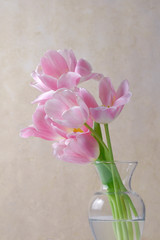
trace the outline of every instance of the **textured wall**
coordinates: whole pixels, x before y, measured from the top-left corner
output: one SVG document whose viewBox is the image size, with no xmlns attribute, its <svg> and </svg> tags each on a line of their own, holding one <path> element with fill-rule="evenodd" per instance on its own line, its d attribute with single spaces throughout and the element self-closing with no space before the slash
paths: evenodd
<svg viewBox="0 0 160 240">
<path fill-rule="evenodd" d="M 35 108 L 30 102 L 40 93 L 28 86 L 31 81 L 30 74 L 35 68 L 44 52 L 49 49 L 72 48 L 78 58 L 83 57 L 90 61 L 95 71 L 102 72 L 111 78 L 116 88 L 123 79 L 128 78 L 133 95 L 132 99 L 118 119 L 113 122 L 110 127 L 115 158 L 119 160 L 130 161 L 138 160 L 139 164 L 135 174 L 133 187 L 143 198 L 146 204 L 147 216 L 143 240 L 160 239 L 160 222 L 159 207 L 160 197 L 159 184 L 160 180 L 159 145 L 160 129 L 159 125 L 160 117 L 159 92 L 160 88 L 160 2 L 156 0 L 136 0 L 132 1 L 126 0 L 39 0 L 35 1 L 15 0 L 2 0 L 0 10 L 0 27 L 1 31 L 0 44 L 0 59 L 1 87 L 0 91 L 1 113 L 0 123 L 1 127 L 0 162 L 0 240 L 7 240 L 84 240 L 93 239 L 88 225 L 87 214 L 87 208 L 89 200 L 98 187 L 96 176 L 93 166 L 86 165 L 82 166 L 60 162 L 52 157 L 51 143 L 36 138 L 24 139 L 19 138 L 19 130 L 31 123 L 31 116 Z M 90 90 L 93 86 L 88 82 Z"/>
</svg>

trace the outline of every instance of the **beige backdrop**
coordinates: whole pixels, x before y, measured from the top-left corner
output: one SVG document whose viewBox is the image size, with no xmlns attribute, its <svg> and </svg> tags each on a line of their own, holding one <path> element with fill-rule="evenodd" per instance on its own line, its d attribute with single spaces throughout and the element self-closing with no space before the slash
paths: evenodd
<svg viewBox="0 0 160 240">
<path fill-rule="evenodd" d="M 0 240 L 89 240 L 93 239 L 89 228 L 87 216 L 88 202 L 94 192 L 99 189 L 93 166 L 88 165 L 82 166 L 60 162 L 52 157 L 51 143 L 37 138 L 23 139 L 19 138 L 19 130 L 31 123 L 31 116 L 35 108 L 30 102 L 40 93 L 29 86 L 31 79 L 30 74 L 35 68 L 44 52 L 49 49 L 73 48 L 77 58 L 84 57 L 92 64 L 94 71 L 101 72 L 111 77 L 116 88 L 123 79 L 128 78 L 133 96 L 130 103 L 126 106 L 120 117 L 113 122 L 110 127 L 115 158 L 119 160 L 130 161 L 138 160 L 139 164 L 135 173 L 133 186 L 134 190 L 140 194 L 145 201 L 147 212 L 146 222 L 143 240 L 158 240 L 160 236 L 160 213 L 159 209 L 160 199 L 160 192 L 159 188 L 160 178 L 159 140 L 160 132 L 160 110 L 159 101 L 160 79 L 160 6 L 159 0 L 75 0 L 0 0 L 0 70 L 1 86 L 0 90 L 1 114 L 0 123 L 1 127 L 0 176 Z M 88 86 L 92 89 L 92 85 L 88 82 Z"/>
</svg>

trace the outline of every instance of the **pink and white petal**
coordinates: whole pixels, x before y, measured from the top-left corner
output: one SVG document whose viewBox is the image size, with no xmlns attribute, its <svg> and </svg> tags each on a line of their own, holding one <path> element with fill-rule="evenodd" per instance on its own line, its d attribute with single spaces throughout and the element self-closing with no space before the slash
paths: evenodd
<svg viewBox="0 0 160 240">
<path fill-rule="evenodd" d="M 48 119 L 47 120 L 52 127 L 54 131 L 58 134 L 60 138 L 63 137 L 63 138 L 67 138 L 68 133 L 72 131 L 72 129 L 66 127 L 55 122 L 53 122 L 48 116 Z"/>
<path fill-rule="evenodd" d="M 35 104 L 33 103 L 38 103 L 45 104 L 46 101 L 52 98 L 54 91 L 52 90 L 45 92 L 38 96 L 32 103 Z"/>
<path fill-rule="evenodd" d="M 129 85 L 128 80 L 124 80 L 124 82 L 123 80 L 119 87 L 116 94 L 116 98 L 118 98 L 122 97 L 122 96 L 127 94 L 129 90 Z"/>
<path fill-rule="evenodd" d="M 70 154 L 64 154 L 61 159 L 61 160 L 72 163 L 82 164 L 89 163 L 90 162 L 88 158 L 84 156 L 81 156 L 77 154 L 68 155 Z"/>
<path fill-rule="evenodd" d="M 77 137 L 77 145 L 83 150 L 83 154 L 84 156 L 88 156 L 90 160 L 94 160 L 98 158 L 99 154 L 99 147 L 98 143 L 95 139 L 94 137 L 93 137 L 89 134 L 82 134 Z"/>
<path fill-rule="evenodd" d="M 77 102 L 85 119 L 87 120 L 89 116 L 89 108 L 88 107 L 83 100 L 83 99 L 78 96 L 77 97 Z"/>
<path fill-rule="evenodd" d="M 63 112 L 66 111 L 66 107 L 63 102 L 58 99 L 54 98 L 55 99 L 48 100 L 45 104 L 45 112 L 54 122 L 56 119 L 60 119 L 63 117 L 61 117 Z"/>
<path fill-rule="evenodd" d="M 75 162 L 75 163 L 77 162 L 77 158 L 79 159 L 77 155 L 75 154 L 73 154 L 72 150 L 68 147 L 71 140 L 72 139 L 67 139 L 69 140 L 63 140 L 59 142 L 57 142 L 52 145 L 53 147 L 53 154 L 60 160 L 62 160 L 68 162 Z"/>
<path fill-rule="evenodd" d="M 103 107 L 91 108 L 90 109 L 91 117 L 92 117 L 94 121 L 100 123 L 105 124 L 111 122 L 114 118 L 118 116 L 119 112 L 120 113 L 118 108 L 114 107 L 110 107 L 110 108 L 105 107 L 101 106 Z"/>
<path fill-rule="evenodd" d="M 53 153 L 57 158 L 61 160 L 62 155 L 63 157 L 65 147 L 66 147 L 65 141 L 64 140 L 57 142 L 53 143 L 52 148 L 53 146 Z"/>
<path fill-rule="evenodd" d="M 81 77 L 80 82 L 81 84 L 83 82 L 91 79 L 99 81 L 100 80 L 103 78 L 103 75 L 98 73 L 91 73 L 85 76 Z"/>
<path fill-rule="evenodd" d="M 98 106 L 98 105 L 95 99 L 91 93 L 84 88 L 77 88 L 76 91 L 77 91 L 79 96 L 80 96 L 87 106 L 89 108 L 99 107 Z"/>
<path fill-rule="evenodd" d="M 36 130 L 33 126 L 29 126 L 29 127 L 22 129 L 20 133 L 20 136 L 24 138 L 33 137 L 38 137 L 46 140 L 53 141 L 54 139 L 53 135 L 52 135 L 47 132 L 40 132 Z"/>
<path fill-rule="evenodd" d="M 75 70 L 75 69 L 77 62 L 76 58 L 72 50 L 68 50 L 67 49 L 63 50 L 58 50 L 58 51 L 64 58 L 65 59 L 69 69 L 69 71 L 74 72 Z"/>
<path fill-rule="evenodd" d="M 70 154 L 72 155 L 68 154 L 64 154 L 63 156 L 62 154 L 61 160 L 72 163 L 82 164 L 89 163 L 90 162 L 88 158 L 84 156 L 81 156 L 77 154 Z"/>
<path fill-rule="evenodd" d="M 131 92 L 128 92 L 128 93 L 119 98 L 115 101 L 113 106 L 117 107 L 120 106 L 124 105 L 129 102 L 130 99 L 132 95 Z"/>
<path fill-rule="evenodd" d="M 84 163 L 89 162 L 98 158 L 99 154 L 99 146 L 96 140 L 89 134 L 81 134 L 74 138 L 72 139 L 68 145 L 68 146 L 65 150 L 65 154 L 68 155 L 70 155 L 72 159 L 72 161 L 77 161 L 77 163 Z M 78 159 L 75 159 L 76 158 Z"/>
<path fill-rule="evenodd" d="M 29 127 L 25 128 L 20 131 L 20 137 L 25 138 L 27 138 L 31 136 L 35 136 L 36 131 L 34 127 L 35 126 L 30 125 Z"/>
<path fill-rule="evenodd" d="M 56 51 L 48 51 L 41 59 L 41 65 L 45 74 L 50 75 L 56 78 L 58 78 L 64 73 L 69 71 L 67 64 L 65 60 L 61 54 Z"/>
<path fill-rule="evenodd" d="M 91 65 L 86 60 L 82 59 L 80 59 L 77 63 L 75 70 L 75 72 L 79 73 L 81 76 L 85 76 L 90 74 L 92 70 Z"/>
<path fill-rule="evenodd" d="M 34 113 L 32 118 L 33 124 L 38 133 L 40 137 L 46 139 L 46 137 L 50 139 L 50 140 L 54 140 L 57 138 L 57 134 L 58 135 L 56 130 L 52 127 L 51 122 L 48 121 L 50 121 L 46 115 L 46 113 L 44 111 L 44 107 L 43 105 L 39 105 L 36 110 L 35 113 Z"/>
<path fill-rule="evenodd" d="M 39 78 L 36 72 L 32 72 L 31 77 L 32 75 L 32 77 L 35 81 L 36 82 L 31 82 L 31 86 L 34 87 L 42 92 L 45 92 L 50 90 L 51 89 L 47 87 Z"/>
<path fill-rule="evenodd" d="M 89 163 L 90 161 L 89 157 L 84 155 L 82 155 L 78 153 L 73 151 L 73 146 L 70 146 L 70 143 L 65 149 L 64 147 L 64 152 L 61 156 L 61 160 L 66 161 L 72 163 L 82 164 Z"/>
<path fill-rule="evenodd" d="M 59 89 L 60 88 L 66 88 L 71 89 L 78 85 L 81 76 L 77 73 L 73 72 L 70 72 L 63 74 L 59 79 L 57 83 Z"/>
<path fill-rule="evenodd" d="M 40 75 L 38 76 L 39 78 L 45 86 L 47 86 L 48 89 L 57 90 L 57 80 L 58 82 L 57 78 L 51 77 L 53 76 L 46 75 L 42 74 L 44 75 Z"/>
<path fill-rule="evenodd" d="M 45 92 L 51 90 L 49 89 L 46 87 L 45 87 L 43 83 L 35 82 L 31 82 L 30 85 L 31 86 L 42 92 Z"/>
<path fill-rule="evenodd" d="M 115 96 L 115 92 L 110 80 L 111 79 L 104 77 L 106 78 L 102 78 L 99 83 L 99 96 L 103 105 L 108 106 L 112 106 L 113 97 Z"/>
<path fill-rule="evenodd" d="M 35 70 L 35 72 L 38 74 L 36 75 L 40 75 L 43 74 L 43 70 L 41 64 L 38 64 L 38 65 Z"/>
<path fill-rule="evenodd" d="M 55 98 L 53 99 L 57 99 L 63 103 L 66 107 L 67 108 L 71 107 L 75 105 L 77 105 L 77 98 L 75 92 L 72 91 L 72 90 L 64 88 L 60 89 L 58 89 L 55 93 L 53 97 Z"/>
<path fill-rule="evenodd" d="M 43 56 L 41 59 L 41 63 L 44 73 L 45 74 L 50 75 L 56 78 L 59 78 L 60 74 L 59 72 L 53 64 L 50 58 L 46 56 Z"/>
<path fill-rule="evenodd" d="M 63 127 L 60 128 L 56 127 L 57 126 L 52 125 L 53 128 L 57 134 L 57 136 L 56 140 L 63 138 L 67 138 L 67 134 L 68 132 L 61 128 L 64 127 L 61 125 Z"/>
<path fill-rule="evenodd" d="M 45 117 L 46 115 L 44 111 L 44 107 L 43 105 L 39 105 L 34 113 L 32 117 L 33 124 L 36 129 L 36 130 L 40 131 L 38 130 L 42 130 L 48 128 L 48 125 L 46 124 Z"/>
<path fill-rule="evenodd" d="M 62 118 L 63 116 L 63 121 L 59 121 L 55 120 L 57 122 L 65 126 L 72 128 L 79 128 L 87 121 L 87 117 L 89 116 L 85 116 L 88 114 L 83 114 L 81 108 L 79 106 L 75 106 L 71 108 L 64 112 Z"/>
<path fill-rule="evenodd" d="M 54 153 L 58 159 L 70 162 L 82 164 L 87 163 L 97 158 L 99 154 L 99 147 L 97 141 L 89 134 L 82 134 L 66 140 L 63 140 L 57 143 L 54 143 L 53 146 Z"/>
</svg>

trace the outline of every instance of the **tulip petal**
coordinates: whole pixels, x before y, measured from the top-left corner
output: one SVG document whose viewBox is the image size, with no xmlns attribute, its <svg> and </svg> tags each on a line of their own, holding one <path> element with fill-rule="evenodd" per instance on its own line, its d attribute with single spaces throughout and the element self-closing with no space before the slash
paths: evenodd
<svg viewBox="0 0 160 240">
<path fill-rule="evenodd" d="M 119 98 L 115 101 L 113 106 L 117 107 L 120 106 L 124 105 L 129 102 L 130 99 L 132 95 L 131 92 L 128 92 L 128 93 Z"/>
<path fill-rule="evenodd" d="M 55 140 L 55 138 L 52 134 L 48 134 L 50 133 L 46 131 L 45 133 L 45 131 L 41 132 L 36 130 L 34 126 L 30 126 L 21 130 L 20 135 L 22 138 L 34 137 L 38 137 L 43 139 L 51 141 Z"/>
<path fill-rule="evenodd" d="M 32 117 L 33 123 L 36 129 L 42 131 L 40 130 L 44 131 L 42 130 L 47 129 L 50 127 L 47 125 L 47 122 L 45 120 L 46 113 L 44 111 L 44 107 L 43 105 L 39 105 L 36 110 Z"/>
<path fill-rule="evenodd" d="M 32 82 L 31 85 L 33 87 L 34 87 L 42 92 L 45 92 L 50 90 L 40 79 L 38 74 L 34 71 L 35 72 L 32 72 L 31 76 L 35 81 L 36 82 Z"/>
<path fill-rule="evenodd" d="M 48 116 L 55 122 L 63 125 L 64 126 L 72 128 L 78 128 L 84 124 L 84 122 L 86 122 L 88 118 L 89 112 L 88 108 L 82 99 L 74 92 L 68 89 L 61 89 L 57 91 L 53 94 L 53 98 L 49 100 L 45 103 L 45 111 Z"/>
<path fill-rule="evenodd" d="M 44 111 L 44 105 L 39 105 L 33 115 L 33 125 L 30 126 L 26 128 L 21 131 L 21 136 L 25 138 L 32 136 L 37 137 L 39 137 L 48 140 L 55 140 L 63 138 L 61 137 L 66 137 L 66 132 L 65 134 L 66 128 L 62 126 L 61 126 L 54 122 L 50 119 L 48 117 Z"/>
<path fill-rule="evenodd" d="M 48 100 L 45 105 L 45 111 L 48 116 L 54 121 L 56 119 L 62 119 L 62 117 L 61 116 L 64 111 L 66 111 L 66 106 L 63 102 L 58 100 L 59 99 L 50 99 L 52 100 Z"/>
<path fill-rule="evenodd" d="M 88 156 L 89 160 L 94 159 L 94 160 L 98 158 L 99 154 L 99 146 L 96 140 L 89 134 L 82 134 L 78 136 L 77 137 L 77 142 L 73 141 L 72 141 L 70 145 L 72 149 L 76 151 L 78 155 L 79 152 L 80 153 L 85 156 Z"/>
<path fill-rule="evenodd" d="M 48 91 L 43 93 L 36 98 L 32 103 L 34 104 L 35 103 L 39 103 L 43 104 L 48 100 L 52 98 L 54 91 L 52 90 L 50 91 Z"/>
<path fill-rule="evenodd" d="M 81 76 L 77 73 L 72 72 L 68 72 L 68 73 L 62 75 L 59 79 L 57 83 L 59 89 L 60 88 L 66 88 L 70 89 L 73 88 L 78 85 Z"/>
<path fill-rule="evenodd" d="M 112 102 L 113 98 L 115 95 L 116 94 L 114 89 L 109 78 L 103 78 L 100 80 L 99 87 L 99 96 L 103 105 L 106 106 L 112 106 Z"/>
<path fill-rule="evenodd" d="M 103 78 L 103 75 L 98 73 L 89 73 L 91 74 L 86 75 L 82 77 L 81 76 L 80 83 L 82 83 L 83 82 L 91 79 L 99 81 L 100 80 Z"/>
<path fill-rule="evenodd" d="M 95 99 L 91 93 L 84 88 L 77 88 L 77 91 L 79 95 L 83 100 L 89 109 L 90 108 L 98 107 L 98 105 Z"/>
<path fill-rule="evenodd" d="M 119 87 L 116 94 L 117 98 L 123 97 L 122 96 L 127 94 L 129 90 L 129 85 L 128 80 L 124 80 L 124 82 L 123 80 Z"/>
<path fill-rule="evenodd" d="M 44 85 L 48 87 L 48 89 L 57 90 L 57 79 L 51 76 L 47 75 L 43 75 L 45 74 L 41 75 L 38 76 L 40 80 L 41 80 Z"/>
<path fill-rule="evenodd" d="M 111 107 L 109 108 L 105 107 L 101 106 L 103 107 L 91 108 L 90 107 L 90 112 L 92 117 L 94 120 L 95 121 L 99 123 L 105 124 L 111 122 L 114 118 L 118 116 L 121 111 L 123 107 L 124 106 L 118 107 Z"/>
<path fill-rule="evenodd" d="M 68 108 L 73 106 L 77 104 L 77 98 L 75 92 L 69 89 L 61 88 L 63 89 L 58 89 L 54 94 L 53 99 L 56 99 L 60 101 L 67 107 L 68 107 Z"/>
<path fill-rule="evenodd" d="M 89 134 L 81 134 L 73 138 L 71 138 L 64 141 L 62 141 L 58 143 L 54 143 L 53 146 L 54 151 L 54 155 L 61 160 L 63 160 L 69 162 L 78 163 L 80 164 L 87 163 L 98 158 L 99 154 L 99 146 L 96 140 Z"/>
<path fill-rule="evenodd" d="M 82 77 L 90 74 L 92 70 L 91 66 L 86 60 L 82 59 L 80 59 L 77 64 L 76 67 L 75 72 L 79 73 Z"/>
<path fill-rule="evenodd" d="M 53 146 L 53 153 L 57 158 L 61 160 L 62 157 L 64 153 L 64 150 L 66 146 L 64 139 L 63 141 L 61 141 L 53 143 L 52 148 Z"/>
<path fill-rule="evenodd" d="M 76 58 L 72 50 L 68 50 L 67 49 L 63 50 L 58 50 L 58 51 L 64 58 L 65 59 L 69 69 L 69 71 L 74 72 L 75 70 L 75 69 L 77 62 Z"/>
<path fill-rule="evenodd" d="M 25 138 L 27 138 L 31 136 L 35 136 L 36 132 L 37 132 L 33 125 L 28 126 L 30 127 L 25 128 L 20 131 L 20 137 Z"/>
<path fill-rule="evenodd" d="M 58 123 L 71 128 L 80 128 L 86 121 L 88 117 L 87 112 L 86 114 L 82 113 L 82 111 L 80 107 L 79 106 L 75 106 L 64 112 L 63 116 L 63 120 L 62 121 L 60 120 L 61 121 L 56 120 L 54 121 L 58 122 Z"/>
<path fill-rule="evenodd" d="M 48 51 L 41 59 L 41 63 L 43 70 L 45 74 L 50 75 L 56 78 L 60 77 L 62 74 L 68 72 L 69 69 L 68 68 L 67 64 L 65 60 L 61 54 L 60 54 L 56 51 Z"/>
</svg>

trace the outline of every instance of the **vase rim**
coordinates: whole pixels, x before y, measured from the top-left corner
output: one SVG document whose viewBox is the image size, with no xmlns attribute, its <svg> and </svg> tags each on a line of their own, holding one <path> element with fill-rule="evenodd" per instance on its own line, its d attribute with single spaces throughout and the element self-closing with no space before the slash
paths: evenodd
<svg viewBox="0 0 160 240">
<path fill-rule="evenodd" d="M 137 165 L 138 163 L 138 161 L 119 161 L 117 160 L 113 162 L 105 161 L 98 161 L 92 162 L 98 164 L 102 163 L 109 164 L 133 164 Z"/>
</svg>

